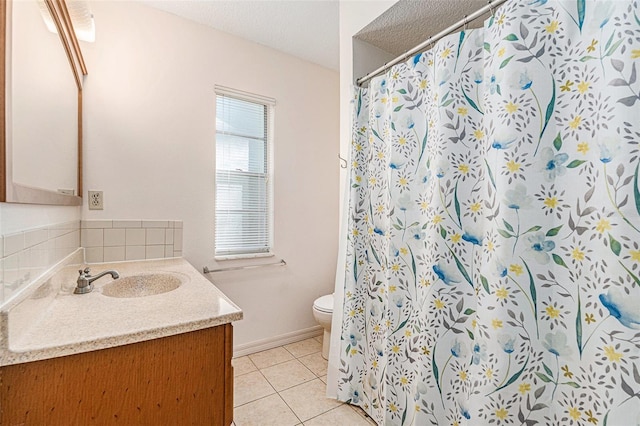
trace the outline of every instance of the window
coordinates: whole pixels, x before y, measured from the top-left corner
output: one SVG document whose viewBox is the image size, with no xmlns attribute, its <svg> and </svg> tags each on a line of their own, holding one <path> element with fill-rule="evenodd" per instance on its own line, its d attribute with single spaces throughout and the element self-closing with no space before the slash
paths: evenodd
<svg viewBox="0 0 640 426">
<path fill-rule="evenodd" d="M 272 218 L 271 151 L 271 132 L 272 112 L 275 102 L 270 99 L 216 86 L 216 166 L 215 255 L 217 259 L 269 255 L 272 244 L 273 222 Z"/>
</svg>

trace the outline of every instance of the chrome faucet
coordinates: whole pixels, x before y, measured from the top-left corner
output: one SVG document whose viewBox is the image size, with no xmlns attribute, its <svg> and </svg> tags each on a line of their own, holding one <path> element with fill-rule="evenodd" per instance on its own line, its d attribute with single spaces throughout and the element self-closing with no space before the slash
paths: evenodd
<svg viewBox="0 0 640 426">
<path fill-rule="evenodd" d="M 92 282 L 102 277 L 109 273 L 114 280 L 119 278 L 118 272 L 114 270 L 110 270 L 102 272 L 94 276 L 90 276 L 90 268 L 88 267 L 83 270 L 79 270 L 79 276 L 77 280 L 77 286 L 74 290 L 74 294 L 85 294 L 90 292 L 93 290 L 93 286 Z"/>
</svg>

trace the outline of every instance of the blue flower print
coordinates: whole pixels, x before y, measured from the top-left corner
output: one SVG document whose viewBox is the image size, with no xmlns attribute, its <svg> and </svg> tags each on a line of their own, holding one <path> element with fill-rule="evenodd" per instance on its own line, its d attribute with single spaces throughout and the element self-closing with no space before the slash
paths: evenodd
<svg viewBox="0 0 640 426">
<path fill-rule="evenodd" d="M 518 138 L 510 138 L 506 139 L 495 137 L 491 147 L 498 150 L 505 150 L 509 148 L 517 139 Z"/>
<path fill-rule="evenodd" d="M 612 288 L 605 294 L 600 294 L 599 298 L 601 302 L 607 309 L 613 317 L 617 319 L 624 326 L 631 329 L 640 329 L 640 295 L 628 295 L 616 288 Z"/>
<path fill-rule="evenodd" d="M 462 236 L 463 240 L 471 243 L 472 244 L 481 246 L 482 244 L 483 236 L 481 231 L 471 228 L 466 228 Z"/>
<path fill-rule="evenodd" d="M 502 349 L 505 353 L 510 354 L 514 352 L 514 350 L 515 338 L 507 334 L 503 334 L 498 337 L 498 342 L 502 348 Z"/>
<path fill-rule="evenodd" d="M 452 355 L 457 358 L 462 358 L 466 356 L 467 352 L 467 347 L 456 338 L 453 343 L 450 350 Z"/>
<path fill-rule="evenodd" d="M 544 340 L 542 344 L 547 350 L 556 356 L 566 356 L 571 355 L 572 351 L 570 347 L 567 344 L 567 336 L 561 331 L 554 333 L 547 333 Z"/>
<path fill-rule="evenodd" d="M 540 164 L 540 168 L 544 174 L 546 181 L 554 181 L 557 176 L 563 176 L 566 172 L 566 168 L 563 164 L 567 161 L 569 157 L 566 153 L 562 153 L 554 154 L 554 152 L 551 148 L 547 147 L 541 150 Z"/>
<path fill-rule="evenodd" d="M 483 75 L 479 72 L 475 71 L 474 74 L 474 82 L 477 84 L 481 84 L 483 81 Z"/>
<path fill-rule="evenodd" d="M 519 85 L 520 89 L 525 90 L 529 89 L 532 85 L 532 80 L 528 75 L 526 70 L 520 74 Z"/>
<path fill-rule="evenodd" d="M 414 207 L 414 203 L 409 193 L 405 191 L 405 193 L 398 197 L 397 202 L 396 204 L 399 210 L 404 211 L 410 210 Z"/>
<path fill-rule="evenodd" d="M 600 161 L 605 164 L 610 163 L 619 150 L 620 148 L 620 143 L 616 138 L 610 137 L 609 138 L 605 138 L 598 143 L 598 146 L 600 150 Z"/>
<path fill-rule="evenodd" d="M 461 281 L 458 271 L 451 268 L 445 264 L 439 263 L 432 266 L 433 270 L 438 277 L 447 285 L 452 285 Z"/>
<path fill-rule="evenodd" d="M 538 263 L 543 264 L 547 264 L 550 259 L 549 252 L 555 248 L 555 243 L 552 241 L 544 239 L 547 237 L 543 231 L 538 231 L 534 233 L 527 236 L 527 240 L 529 244 L 527 251 Z"/>
<path fill-rule="evenodd" d="M 476 365 L 480 364 L 481 361 L 485 361 L 487 358 L 486 346 L 485 344 L 481 344 L 476 342 L 473 346 L 472 358 L 472 362 L 475 366 Z"/>
<path fill-rule="evenodd" d="M 527 193 L 527 189 L 525 185 L 518 183 L 514 189 L 510 189 L 505 192 L 505 196 L 504 201 L 508 208 L 517 210 L 522 209 L 526 209 L 530 207 L 532 201 L 531 197 Z"/>
<path fill-rule="evenodd" d="M 350 338 L 350 342 L 352 346 L 357 346 L 359 341 L 362 339 L 362 334 L 357 331 L 352 331 L 349 337 Z"/>
</svg>

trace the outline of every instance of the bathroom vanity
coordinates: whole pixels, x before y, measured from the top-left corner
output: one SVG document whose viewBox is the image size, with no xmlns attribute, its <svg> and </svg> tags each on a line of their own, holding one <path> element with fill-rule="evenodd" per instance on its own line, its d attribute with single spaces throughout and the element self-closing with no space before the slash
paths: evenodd
<svg viewBox="0 0 640 426">
<path fill-rule="evenodd" d="M 232 322 L 242 318 L 242 311 L 182 258 L 90 265 L 96 273 L 108 269 L 117 269 L 121 278 L 115 281 L 108 276 L 95 280 L 92 293 L 78 295 L 73 293 L 81 263 L 75 262 L 34 286 L 22 299 L 11 304 L 0 313 L 0 425 L 89 425 L 93 424 L 152 425 L 231 425 L 233 412 Z M 159 274 L 179 279 L 179 284 L 166 291 L 156 294 L 118 289 L 117 284 L 127 277 L 146 277 Z"/>
</svg>

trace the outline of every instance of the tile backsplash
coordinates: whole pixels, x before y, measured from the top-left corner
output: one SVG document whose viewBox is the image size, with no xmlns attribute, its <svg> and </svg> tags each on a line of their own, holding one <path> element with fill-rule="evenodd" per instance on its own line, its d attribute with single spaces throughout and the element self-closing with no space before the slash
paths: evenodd
<svg viewBox="0 0 640 426">
<path fill-rule="evenodd" d="M 183 221 L 157 220 L 82 220 L 81 225 L 81 244 L 85 249 L 85 258 L 87 263 L 133 260 L 155 259 L 182 256 Z"/>
<path fill-rule="evenodd" d="M 0 305 L 4 304 L 29 284 L 67 256 L 77 250 L 80 245 L 80 221 L 75 221 L 53 224 L 0 236 L 0 294 Z"/>
</svg>

